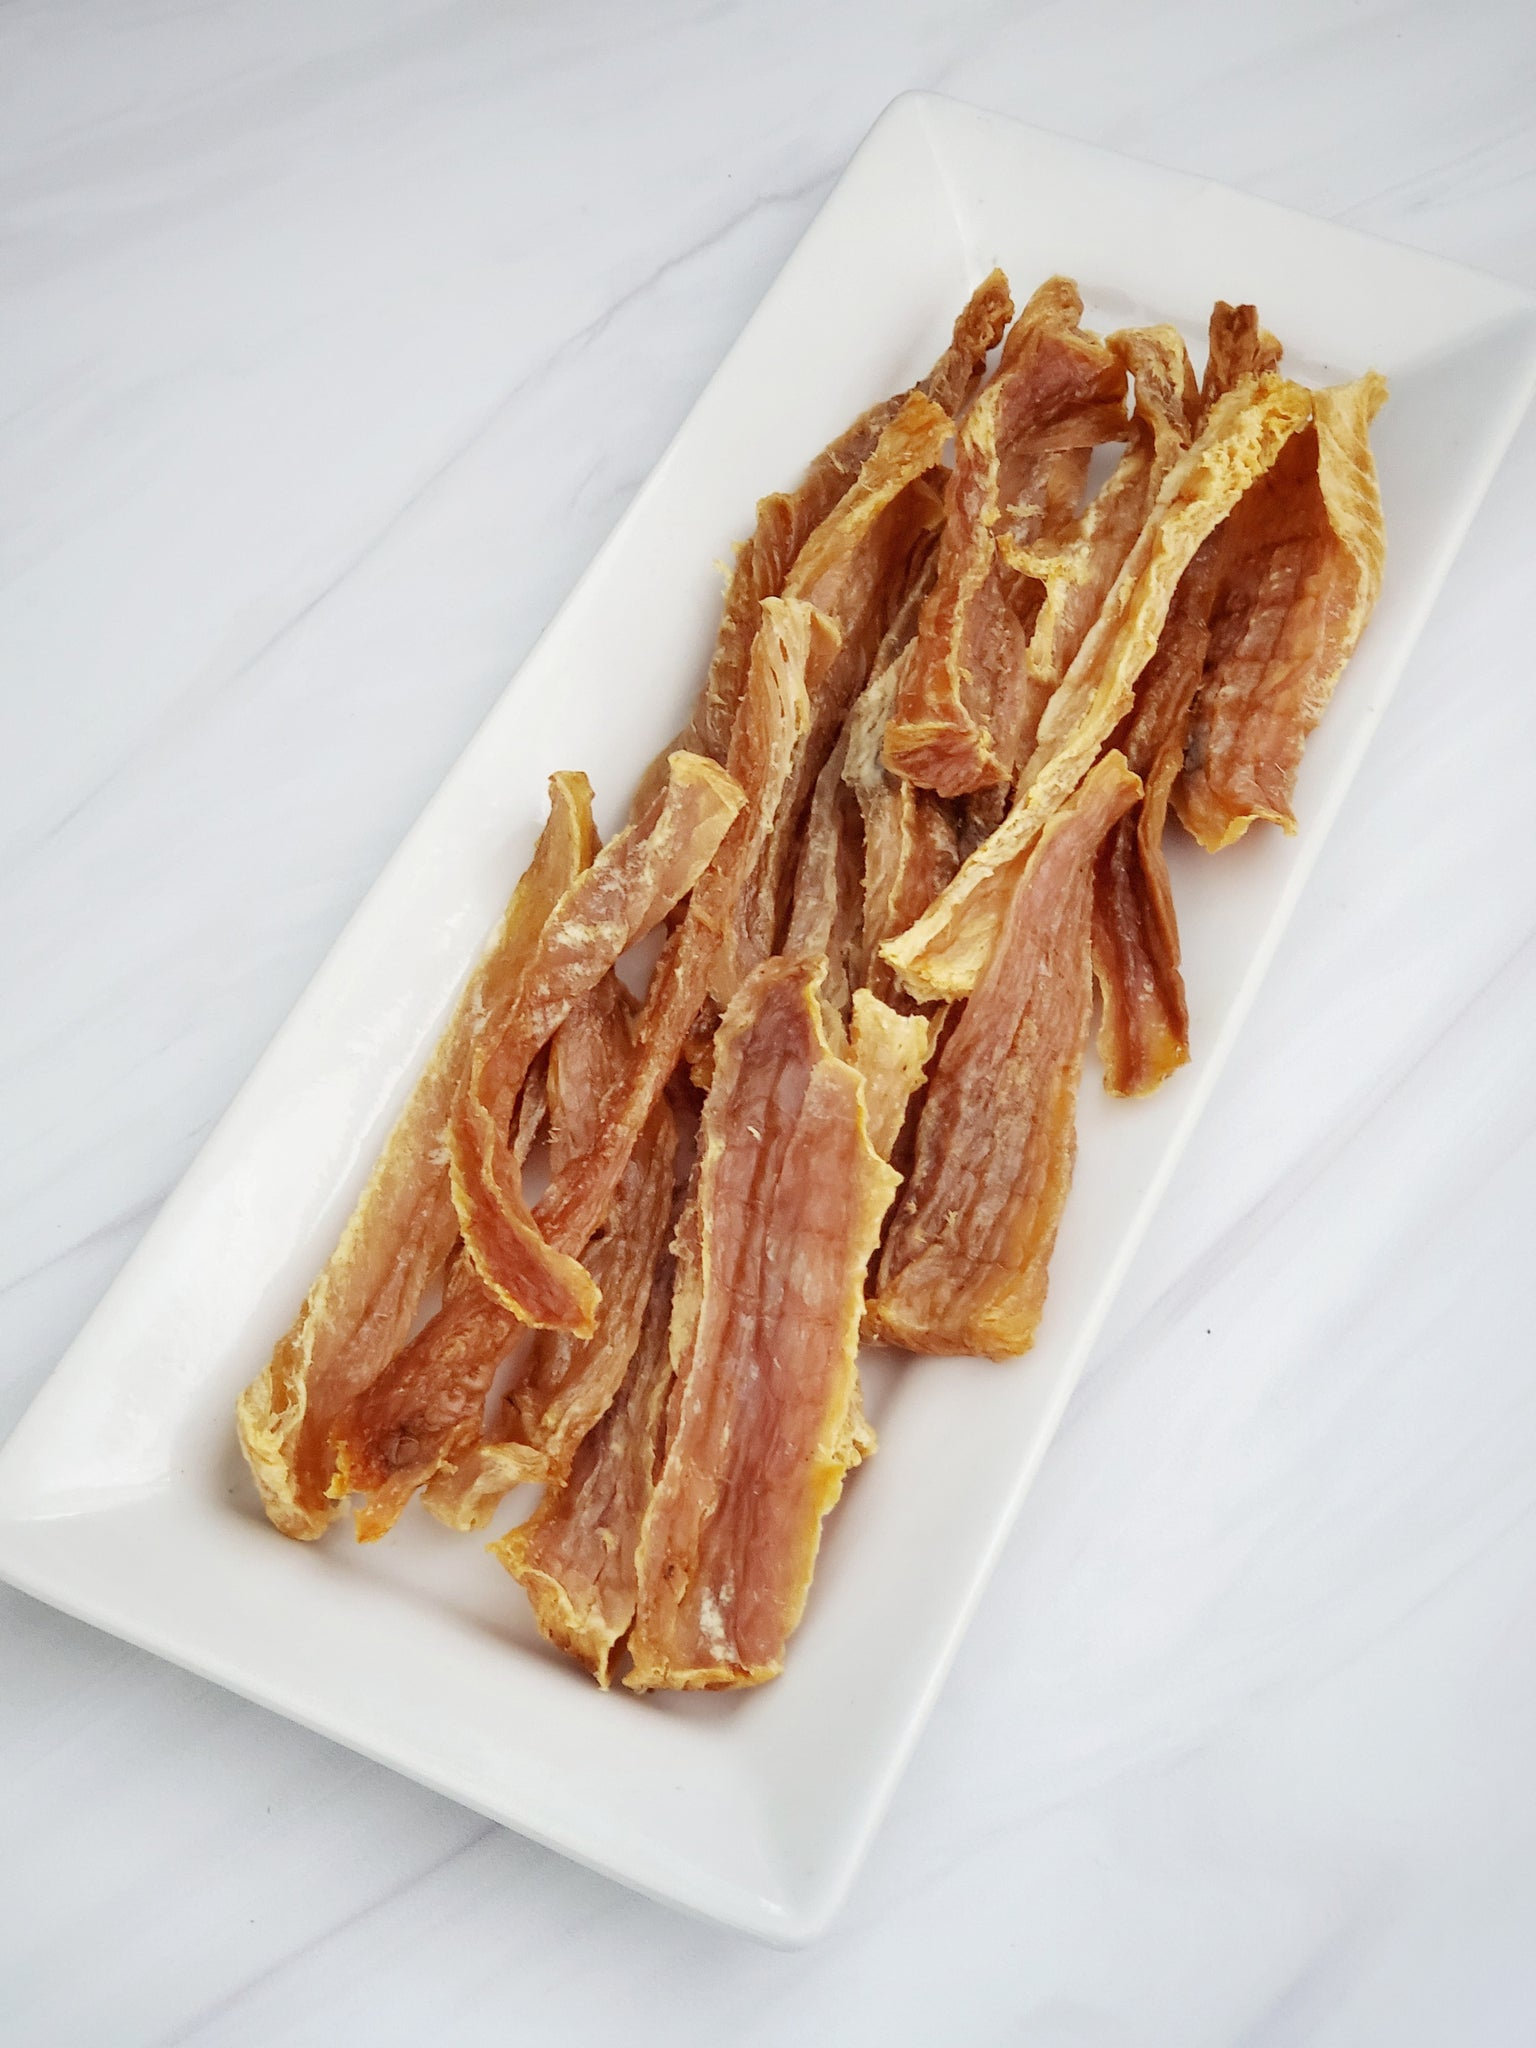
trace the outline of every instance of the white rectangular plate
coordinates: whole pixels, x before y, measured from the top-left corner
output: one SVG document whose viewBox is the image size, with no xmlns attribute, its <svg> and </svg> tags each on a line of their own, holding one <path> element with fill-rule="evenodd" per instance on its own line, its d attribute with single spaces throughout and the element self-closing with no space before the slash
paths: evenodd
<svg viewBox="0 0 1536 2048">
<path fill-rule="evenodd" d="M 630 510 L 384 874 L 143 1243 L 0 1456 L 0 1571 L 22 1588 L 227 1685 L 651 1894 L 783 1943 L 818 1934 L 841 1901 L 1111 1300 L 1449 563 L 1536 381 L 1536 301 L 1504 284 L 1203 183 L 1057 139 L 932 96 L 906 96 L 884 114 Z M 882 1447 L 831 1520 L 812 1599 L 782 1680 L 745 1697 L 608 1697 L 538 1641 L 521 1594 L 478 1548 L 414 1510 L 384 1544 L 360 1550 L 340 1527 L 321 1545 L 285 1543 L 262 1520 L 233 1442 L 232 1409 L 322 1261 L 536 834 L 550 770 L 585 766 L 614 822 L 642 766 L 683 719 L 713 635 L 720 559 L 750 524 L 755 496 L 780 485 L 865 405 L 926 369 L 968 289 L 997 261 L 1022 295 L 1056 269 L 1079 278 L 1095 327 L 1171 318 L 1198 348 L 1212 299 L 1255 300 L 1300 375 L 1314 382 L 1381 368 L 1393 389 L 1376 434 L 1390 545 L 1386 585 L 1364 642 L 1306 759 L 1298 791 L 1299 840 L 1259 830 L 1216 862 L 1174 845 L 1196 1060 L 1146 1103 L 1110 1103 L 1090 1078 L 1083 1092 L 1079 1157 L 1037 1349 L 1023 1363 L 877 1362 L 869 1396 Z"/>
</svg>

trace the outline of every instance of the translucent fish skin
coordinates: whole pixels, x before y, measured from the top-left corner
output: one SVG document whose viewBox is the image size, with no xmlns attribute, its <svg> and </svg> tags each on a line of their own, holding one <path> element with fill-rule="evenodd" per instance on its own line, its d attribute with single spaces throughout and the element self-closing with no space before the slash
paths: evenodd
<svg viewBox="0 0 1536 2048">
<path fill-rule="evenodd" d="M 472 1039 L 485 1020 L 505 1013 L 515 1001 L 523 971 L 552 908 L 596 854 L 590 786 L 582 775 L 556 775 L 550 783 L 551 813 L 527 871 L 420 1080 L 416 1084 L 331 1258 L 310 1289 L 296 1321 L 237 1404 L 237 1433 L 269 1518 L 285 1535 L 307 1540 L 321 1535 L 340 1507 L 328 1493 L 335 1471 L 327 1436 L 334 1417 L 388 1365 L 407 1335 L 424 1295 L 442 1271 L 458 1237 L 442 1138 L 467 1070 Z"/>
<path fill-rule="evenodd" d="M 1042 716 L 1035 750 L 1021 775 L 1012 810 L 972 854 L 922 918 L 881 950 L 911 993 L 921 1000 L 954 999 L 974 988 L 994 948 L 1020 867 L 1050 816 L 1076 787 L 1132 705 L 1136 681 L 1155 650 L 1177 582 L 1200 546 L 1311 417 L 1312 393 L 1271 375 L 1241 386 L 1218 402 L 1195 442 L 1167 473 L 1155 505 L 1101 612 Z"/>
<path fill-rule="evenodd" d="M 671 1375 L 668 1341 L 671 1300 L 670 1262 L 654 1278 L 636 1345 L 621 1386 L 600 1420 L 580 1442 L 564 1483 L 552 1483 L 532 1516 L 488 1548 L 525 1588 L 544 1637 L 580 1661 L 604 1689 L 609 1686 L 614 1655 L 633 1621 L 638 1589 L 636 1556 L 641 1526 L 653 1492 Z"/>
<path fill-rule="evenodd" d="M 512 1108 L 531 1063 L 580 998 L 599 982 L 631 944 L 661 921 L 705 870 L 744 802 L 740 787 L 715 764 L 695 754 L 673 754 L 668 781 L 649 820 L 629 826 L 605 847 L 552 913 L 524 974 L 513 1013 L 500 1031 L 482 1033 L 471 1056 L 469 1078 L 449 1122 L 453 1198 L 466 1248 L 487 1291 L 522 1320 L 590 1336 L 597 1307 L 596 1289 L 574 1252 L 542 1234 L 525 1201 L 507 1133 Z"/>
<path fill-rule="evenodd" d="M 1044 1303 L 1048 1266 L 1074 1162 L 1076 1098 L 1091 1016 L 1090 936 L 1094 859 L 1105 834 L 1140 794 L 1141 785 L 1117 752 L 1099 761 L 1074 797 L 1049 820 L 1016 885 L 993 956 L 940 1054 L 919 1121 L 914 1164 L 886 1236 L 869 1323 L 875 1337 L 910 1350 L 1006 1358 L 1030 1348 Z"/>
<path fill-rule="evenodd" d="M 998 374 L 972 407 L 958 435 L 954 467 L 947 485 L 935 583 L 927 599 L 884 743 L 884 762 L 893 771 L 948 798 L 1009 781 L 1026 736 L 1028 622 L 1015 610 L 1013 581 L 1000 544 L 1021 548 L 1073 515 L 1089 448 L 1124 433 L 1125 369 L 1097 338 L 1080 329 L 1082 302 L 1068 279 L 1052 279 L 1033 296 L 1008 336 Z"/>
<path fill-rule="evenodd" d="M 756 1684 L 776 1674 L 804 1605 L 825 1514 L 838 1498 L 856 1443 L 857 1346 L 865 1270 L 897 1180 L 868 1141 L 862 1079 L 825 1042 L 814 962 L 773 959 L 746 981 L 721 1024 L 714 1083 L 704 1109 L 694 1221 L 696 1258 L 684 1256 L 673 1313 L 672 1356 L 677 1378 L 665 1462 L 644 1522 L 638 1553 L 638 1610 L 630 1638 L 632 1688 L 717 1689 Z"/>
<path fill-rule="evenodd" d="M 1220 850 L 1262 819 L 1294 833 L 1293 789 L 1306 740 L 1322 715 L 1342 668 L 1354 650 L 1380 590 L 1386 541 L 1368 427 L 1388 395 L 1385 380 L 1372 372 L 1353 383 L 1315 393 L 1312 425 L 1239 506 L 1229 522 L 1205 674 L 1195 701 L 1186 765 L 1172 793 L 1173 808 L 1188 831 L 1208 851 Z"/>
</svg>

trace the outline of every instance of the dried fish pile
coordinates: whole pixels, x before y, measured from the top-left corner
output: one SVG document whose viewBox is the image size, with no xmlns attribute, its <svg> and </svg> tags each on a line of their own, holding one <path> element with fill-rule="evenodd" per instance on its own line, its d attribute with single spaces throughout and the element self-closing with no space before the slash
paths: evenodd
<svg viewBox="0 0 1536 2048">
<path fill-rule="evenodd" d="M 717 645 L 688 728 L 645 776 L 624 830 L 599 844 L 584 776 L 556 775 L 537 850 L 326 1266 L 238 1410 L 239 1437 L 270 1520 L 292 1538 L 318 1538 L 350 1501 L 362 1541 L 387 1533 L 414 1495 L 452 1528 L 484 1530 L 511 1487 L 541 1481 L 539 1505 L 490 1549 L 526 1590 L 542 1632 L 607 1686 L 626 1655 L 630 1688 L 734 1688 L 774 1677 L 807 1598 L 824 1518 L 875 1440 L 860 1403 L 858 1343 L 1007 1359 L 1032 1345 L 1073 1166 L 1077 1094 L 1098 995 L 1098 1052 L 1111 1094 L 1146 1094 L 1191 1056 L 1164 834 L 1169 815 L 1212 852 L 1263 820 L 1293 831 L 1292 791 L 1302 752 L 1376 600 L 1385 549 L 1368 428 L 1386 393 L 1379 376 L 1315 393 L 1288 378 L 1252 307 L 1215 307 L 1203 379 L 1170 326 L 1093 336 L 1071 281 L 1051 278 L 1017 315 L 996 272 L 973 293 L 929 377 L 869 410 L 813 462 L 798 490 L 765 498 L 730 579 Z M 639 995 L 617 973 L 620 958 L 653 932 L 661 951 Z M 1098 448 L 1120 451 L 1094 491 L 1089 469 Z M 529 1198 L 535 1153 L 548 1184 Z"/>
</svg>

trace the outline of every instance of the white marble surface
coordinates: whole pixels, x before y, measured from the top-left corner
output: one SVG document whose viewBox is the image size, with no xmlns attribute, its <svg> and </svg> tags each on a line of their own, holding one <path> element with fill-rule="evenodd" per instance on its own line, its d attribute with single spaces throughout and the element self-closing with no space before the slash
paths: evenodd
<svg viewBox="0 0 1536 2048">
<path fill-rule="evenodd" d="M 784 1956 L 653 1907 L 326 1743 L 41 1607 L 0 1590 L 0 2036 L 8 2046 L 438 2039 L 1025 2043 L 1043 2048 L 1526 2041 L 1536 2009 L 1536 1651 L 1536 1400 L 1529 1247 L 1536 1225 L 1536 866 L 1528 825 L 1536 711 L 1526 633 L 1536 494 L 1536 422 L 1527 423 L 1493 489 L 1020 1525 L 844 1920 L 818 1949 Z M 536 8 L 476 0 L 217 0 L 194 10 L 135 0 L 13 0 L 0 11 L 0 832 L 1 1432 L 18 1416 L 145 1226 L 391 848 L 641 478 L 877 110 L 903 86 L 928 85 L 1536 284 L 1536 25 L 1527 6 L 936 5 L 937 0 Z"/>
</svg>

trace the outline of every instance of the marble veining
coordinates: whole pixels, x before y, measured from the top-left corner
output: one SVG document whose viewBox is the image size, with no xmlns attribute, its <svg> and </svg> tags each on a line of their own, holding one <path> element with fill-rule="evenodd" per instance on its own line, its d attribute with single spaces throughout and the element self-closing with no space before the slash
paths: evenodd
<svg viewBox="0 0 1536 2048">
<path fill-rule="evenodd" d="M 1536 1402 L 1528 1260 L 1536 1219 L 1536 875 L 1527 822 L 1536 733 L 1525 598 L 1536 509 L 1536 426 L 1526 423 L 1479 517 L 1024 1514 L 846 1915 L 818 1949 L 782 1956 L 646 1903 L 324 1741 L 16 1595 L 0 1591 L 0 2024 L 8 2048 L 507 2034 L 516 2039 L 959 2041 L 1069 2047 L 1515 2042 L 1535 2010 Z M 0 960 L 1 1432 L 21 1413 L 313 971 L 338 928 L 658 454 L 869 122 L 895 91 L 925 84 L 1536 285 L 1536 28 L 1523 4 L 941 5 L 928 1 L 501 8 L 490 0 L 223 0 L 192 10 L 137 0 L 13 0 L 0 11 Z"/>
</svg>

